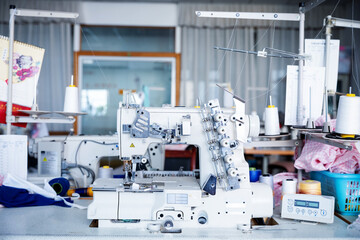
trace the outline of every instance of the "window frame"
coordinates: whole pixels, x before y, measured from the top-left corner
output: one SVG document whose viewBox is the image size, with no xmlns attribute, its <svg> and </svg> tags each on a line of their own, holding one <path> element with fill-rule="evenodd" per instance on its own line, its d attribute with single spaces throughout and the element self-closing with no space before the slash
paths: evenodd
<svg viewBox="0 0 360 240">
<path fill-rule="evenodd" d="M 120 52 L 98 51 L 79 51 L 74 53 L 74 82 L 76 86 L 79 86 L 80 61 L 80 57 L 83 56 L 107 57 L 133 57 L 152 58 L 156 57 L 157 58 L 175 58 L 175 101 L 176 105 L 179 105 L 180 97 L 180 72 L 181 54 L 177 53 L 150 52 Z M 76 120 L 73 125 L 75 135 L 79 133 L 78 125 L 78 117 L 76 117 Z"/>
</svg>

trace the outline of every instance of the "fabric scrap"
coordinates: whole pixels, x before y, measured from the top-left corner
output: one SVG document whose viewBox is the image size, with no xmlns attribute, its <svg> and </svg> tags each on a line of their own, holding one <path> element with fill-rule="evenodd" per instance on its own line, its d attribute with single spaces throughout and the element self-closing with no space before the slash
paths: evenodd
<svg viewBox="0 0 360 240">
<path fill-rule="evenodd" d="M 14 207 L 23 207 L 36 206 L 55 205 L 63 207 L 71 207 L 68 205 L 63 201 L 57 201 L 53 199 L 45 197 L 39 194 L 31 194 L 28 190 L 19 188 L 10 187 L 3 185 L 1 186 L 0 187 L 0 204 L 4 205 L 4 206 L 9 208 Z"/>
</svg>

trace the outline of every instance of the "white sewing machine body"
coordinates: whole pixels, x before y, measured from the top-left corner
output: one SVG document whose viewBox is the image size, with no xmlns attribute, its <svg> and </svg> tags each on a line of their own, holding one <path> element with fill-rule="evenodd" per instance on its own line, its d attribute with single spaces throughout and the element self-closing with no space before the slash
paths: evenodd
<svg viewBox="0 0 360 240">
<path fill-rule="evenodd" d="M 82 136 L 51 136 L 33 139 L 29 144 L 29 155 L 38 159 L 38 167 L 43 163 L 42 153 L 51 154 L 56 162 L 53 164 L 57 166 L 56 173 L 55 170 L 50 174 L 43 175 L 39 168 L 38 176 L 29 179 L 33 181 L 43 182 L 43 177 L 62 177 L 62 170 L 68 166 L 76 166 L 77 164 L 85 166 L 91 169 L 96 175 L 98 172 L 100 159 L 117 158 L 119 153 L 117 144 L 118 135 L 84 135 Z M 86 178 L 87 183 L 84 183 L 84 175 L 76 168 L 70 169 L 72 177 L 77 181 L 79 187 L 88 187 L 91 183 L 91 179 Z"/>
<path fill-rule="evenodd" d="M 213 100 L 202 108 L 145 108 L 119 107 L 118 114 L 119 149 L 121 159 L 131 166 L 131 176 L 127 174 L 125 179 L 97 179 L 93 185 L 94 199 L 88 209 L 88 219 L 99 219 L 99 227 L 146 228 L 151 231 L 178 232 L 183 228 L 226 228 L 249 229 L 251 218 L 264 217 L 271 217 L 273 213 L 273 200 L 271 188 L 264 184 L 250 184 L 249 177 L 249 167 L 244 157 L 243 144 L 249 135 L 253 134 L 254 130 L 252 126 L 250 116 L 246 116 L 243 102 L 235 99 L 236 111 L 232 109 L 223 112 L 220 108 L 217 100 Z M 194 174 L 180 171 L 172 174 L 162 171 L 152 175 L 142 171 L 137 171 L 137 164 L 146 164 L 152 171 L 157 164 L 152 157 L 156 146 L 167 144 L 181 144 L 179 143 L 198 146 L 199 153 L 200 179 L 196 179 Z M 259 129 L 255 127 L 255 133 Z"/>
</svg>

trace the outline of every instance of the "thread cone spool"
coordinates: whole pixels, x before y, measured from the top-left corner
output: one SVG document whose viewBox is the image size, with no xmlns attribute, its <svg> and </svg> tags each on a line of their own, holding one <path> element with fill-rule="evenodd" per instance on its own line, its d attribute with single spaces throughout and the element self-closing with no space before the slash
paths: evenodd
<svg viewBox="0 0 360 240">
<path fill-rule="evenodd" d="M 260 183 L 264 183 L 270 186 L 272 190 L 274 190 L 274 186 L 273 177 L 271 174 L 264 174 L 259 177 L 259 181 Z"/>
<path fill-rule="evenodd" d="M 111 168 L 108 166 L 104 166 L 100 168 L 99 169 L 98 174 L 98 178 L 113 178 L 113 168 Z"/>
<path fill-rule="evenodd" d="M 319 181 L 311 180 L 304 180 L 306 181 L 301 181 L 299 184 L 299 194 L 308 194 L 317 195 L 321 195 L 321 184 Z"/>
<path fill-rule="evenodd" d="M 66 88 L 64 106 L 64 112 L 79 112 L 79 102 L 78 89 L 75 85 L 71 85 L 67 87 Z"/>
<path fill-rule="evenodd" d="M 345 96 L 341 96 L 339 102 L 337 117 L 336 126 L 335 132 L 341 134 L 342 137 L 355 137 L 355 135 L 360 135 L 360 97 L 356 97 L 355 94 L 348 94 Z"/>
<path fill-rule="evenodd" d="M 282 182 L 282 193 L 281 200 L 285 194 L 296 194 L 297 182 L 297 180 L 295 179 L 284 179 Z"/>
<path fill-rule="evenodd" d="M 266 108 L 265 109 L 265 135 L 279 135 L 280 133 L 279 119 L 278 110 L 274 105 L 270 105 Z"/>
<path fill-rule="evenodd" d="M 275 207 L 274 192 L 274 185 L 273 176 L 270 174 L 264 174 L 259 177 L 259 182 L 262 183 L 269 185 L 271 187 L 273 194 L 273 207 Z"/>
<path fill-rule="evenodd" d="M 61 196 L 65 196 L 70 187 L 70 184 L 68 180 L 62 177 L 58 178 L 55 178 L 49 181 L 49 185 L 54 189 L 57 194 Z"/>
<path fill-rule="evenodd" d="M 262 173 L 263 172 L 259 169 L 253 168 L 249 168 L 249 172 L 250 182 L 255 182 L 259 181 L 260 176 Z"/>
</svg>

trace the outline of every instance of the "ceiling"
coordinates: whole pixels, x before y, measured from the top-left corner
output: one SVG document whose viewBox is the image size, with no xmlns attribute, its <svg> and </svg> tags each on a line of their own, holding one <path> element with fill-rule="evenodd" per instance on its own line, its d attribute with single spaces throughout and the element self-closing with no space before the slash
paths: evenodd
<svg viewBox="0 0 360 240">
<path fill-rule="evenodd" d="M 157 3 L 232 3 L 255 4 L 275 4 L 290 5 L 294 6 L 294 5 L 298 6 L 300 2 L 308 2 L 306 3 L 314 2 L 318 2 L 325 1 L 319 6 L 324 5 L 334 6 L 339 4 L 340 6 L 345 4 L 350 3 L 353 1 L 359 1 L 357 0 L 59 0 L 62 1 L 70 1 L 77 2 L 75 1 L 90 2 L 129 2 L 134 3 L 134 2 Z"/>
<path fill-rule="evenodd" d="M 65 1 L 82 1 L 103 2 L 145 2 L 152 3 L 150 2 L 171 3 L 202 3 L 253 3 L 257 4 L 258 3 L 268 3 L 287 4 L 298 4 L 301 2 L 310 2 L 310 0 L 302 0 L 304 1 L 298 0 L 270 0 L 272 1 L 266 0 L 62 0 Z M 326 4 L 332 4 L 337 2 L 339 0 L 325 0 Z M 350 0 L 340 0 L 343 2 L 348 2 L 352 0 Z M 322 1 L 320 0 L 313 0 L 316 1 Z"/>
</svg>

